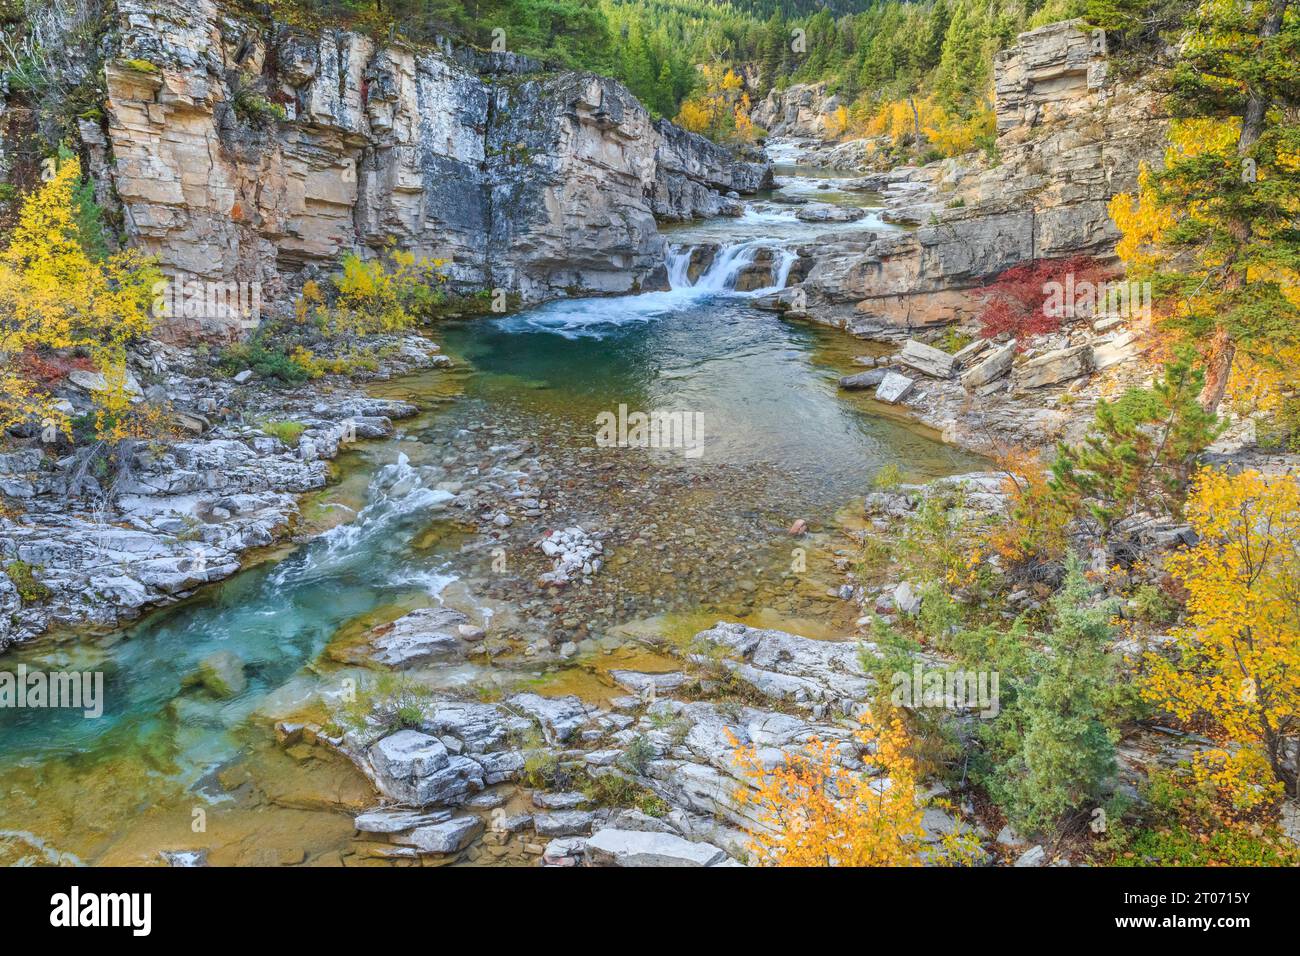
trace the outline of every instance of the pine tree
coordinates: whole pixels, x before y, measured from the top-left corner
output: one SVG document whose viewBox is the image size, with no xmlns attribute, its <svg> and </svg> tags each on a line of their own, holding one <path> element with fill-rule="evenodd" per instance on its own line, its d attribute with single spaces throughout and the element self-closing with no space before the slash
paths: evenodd
<svg viewBox="0 0 1300 956">
<path fill-rule="evenodd" d="M 1177 513 L 1197 454 L 1215 438 L 1217 418 L 1196 402 L 1204 377 L 1185 355 L 1172 363 L 1149 389 L 1131 389 L 1114 402 L 1100 401 L 1093 427 L 1079 446 L 1060 445 L 1053 467 L 1052 486 L 1057 493 L 1084 503 L 1103 537 L 1121 520 L 1144 508 Z"/>
<path fill-rule="evenodd" d="M 1293 368 L 1300 345 L 1300 127 L 1296 114 L 1300 104 L 1300 18 L 1292 0 L 1203 0 L 1187 21 L 1176 62 L 1162 76 L 1176 120 L 1165 169 L 1151 174 L 1152 200 L 1172 221 L 1156 238 L 1163 249 L 1150 275 L 1157 292 L 1169 306 L 1171 324 L 1198 345 L 1205 358 L 1206 374 L 1201 403 L 1212 412 L 1222 401 L 1238 354 L 1254 362 Z"/>
</svg>

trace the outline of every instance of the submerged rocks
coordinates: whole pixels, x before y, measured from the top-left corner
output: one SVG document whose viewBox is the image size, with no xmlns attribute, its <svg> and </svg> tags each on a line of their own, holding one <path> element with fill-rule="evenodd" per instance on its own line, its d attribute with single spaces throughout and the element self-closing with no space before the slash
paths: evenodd
<svg viewBox="0 0 1300 956">
<path fill-rule="evenodd" d="M 238 696 L 247 688 L 247 681 L 244 662 L 231 651 L 225 650 L 210 655 L 201 662 L 196 673 L 187 682 L 202 687 L 218 698 L 228 698 Z"/>
</svg>

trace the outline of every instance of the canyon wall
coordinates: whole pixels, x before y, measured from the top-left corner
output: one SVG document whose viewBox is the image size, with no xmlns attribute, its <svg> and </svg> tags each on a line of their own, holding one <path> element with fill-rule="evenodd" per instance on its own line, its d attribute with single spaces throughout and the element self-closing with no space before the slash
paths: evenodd
<svg viewBox="0 0 1300 956">
<path fill-rule="evenodd" d="M 99 175 L 115 187 L 129 241 L 158 258 L 166 274 L 217 282 L 260 282 L 263 302 L 284 301 L 304 274 L 333 267 L 345 251 L 374 254 L 389 244 L 444 261 L 452 288 L 465 292 L 496 288 L 518 293 L 526 303 L 560 295 L 622 292 L 663 285 L 663 245 L 655 218 L 678 219 L 736 211 L 726 195 L 753 191 L 771 180 L 767 166 L 739 161 L 703 138 L 653 119 L 620 83 L 590 74 L 549 71 L 524 56 L 378 43 L 361 34 L 328 29 L 313 33 L 234 15 L 210 0 L 116 0 L 117 27 L 105 68 L 105 121 L 82 121 L 82 136 Z M 198 328 L 175 323 L 167 330 L 173 337 L 234 335 L 238 329 L 219 317 Z"/>
<path fill-rule="evenodd" d="M 1142 162 L 1158 164 L 1165 149 L 1167 122 L 1156 97 L 1109 77 L 1104 35 L 1071 20 L 1027 32 L 995 59 L 997 161 L 991 165 L 977 157 L 963 157 L 915 170 L 900 170 L 867 179 L 864 185 L 895 195 L 885 216 L 916 228 L 856 237 L 803 250 L 804 289 L 835 322 L 867 335 L 933 326 L 972 317 L 983 304 L 973 292 L 1006 268 L 1030 260 L 1085 255 L 1112 262 L 1118 234 L 1107 209 L 1114 194 L 1135 190 Z"/>
</svg>

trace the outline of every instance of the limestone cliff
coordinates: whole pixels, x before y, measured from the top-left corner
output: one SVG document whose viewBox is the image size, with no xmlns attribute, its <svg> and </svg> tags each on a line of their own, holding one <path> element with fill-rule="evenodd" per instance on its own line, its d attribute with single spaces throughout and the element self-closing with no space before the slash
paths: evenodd
<svg viewBox="0 0 1300 956">
<path fill-rule="evenodd" d="M 880 233 L 804 251 L 805 291 L 824 306 L 822 313 L 862 334 L 892 333 L 969 318 L 981 304 L 970 292 L 1009 267 L 1029 260 L 1085 254 L 1111 260 L 1118 235 L 1106 207 L 1114 194 L 1134 190 L 1142 161 L 1159 163 L 1165 143 L 1166 121 L 1155 98 L 1108 78 L 1104 34 L 1083 30 L 1078 20 L 1051 25 L 1025 33 L 995 60 L 998 163 L 990 168 L 958 160 L 866 178 L 862 185 L 898 195 L 887 216 L 916 226 L 915 230 Z"/>
<path fill-rule="evenodd" d="M 561 294 L 621 292 L 663 284 L 663 245 L 655 218 L 678 219 L 729 211 L 723 192 L 753 192 L 771 177 L 765 166 L 742 162 L 698 136 L 657 121 L 617 82 L 590 74 L 551 72 L 523 56 L 379 44 L 358 33 L 328 30 L 313 34 L 227 12 L 212 0 L 116 0 L 118 23 L 106 67 L 105 126 L 82 122 L 83 140 L 117 191 L 129 240 L 160 259 L 164 272 L 215 281 L 261 282 L 263 302 L 282 299 L 306 267 L 329 268 L 345 250 L 377 250 L 389 243 L 447 261 L 453 287 L 466 291 L 501 287 L 534 302 Z M 226 335 L 232 328 L 172 328 L 170 334 Z"/>
</svg>

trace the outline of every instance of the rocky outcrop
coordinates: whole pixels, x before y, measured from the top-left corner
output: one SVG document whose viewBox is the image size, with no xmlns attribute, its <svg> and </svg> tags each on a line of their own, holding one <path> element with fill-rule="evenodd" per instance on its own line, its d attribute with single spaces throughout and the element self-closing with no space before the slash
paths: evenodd
<svg viewBox="0 0 1300 956">
<path fill-rule="evenodd" d="M 391 436 L 395 421 L 416 415 L 418 407 L 402 401 L 370 398 L 350 386 L 332 388 L 327 400 L 310 384 L 294 392 L 238 384 L 232 379 L 185 374 L 181 350 L 155 343 L 148 347 L 153 376 L 163 380 L 147 389 L 171 405 L 178 421 L 192 422 L 196 434 L 173 443 L 123 446 L 129 456 L 111 482 L 99 480 L 76 454 L 48 460 L 39 448 L 0 455 L 0 492 L 24 505 L 22 515 L 0 515 L 0 650 L 56 625 L 114 627 L 136 618 L 144 609 L 185 599 L 202 585 L 224 579 L 239 570 L 241 554 L 283 539 L 299 512 L 298 495 L 326 486 L 328 462 L 355 439 Z M 388 375 L 445 363 L 436 346 L 420 337 L 393 341 L 383 369 Z M 18 562 L 27 569 L 38 594 L 21 601 L 4 569 Z M 208 422 L 237 402 L 243 403 L 248 421 Z M 255 423 L 273 420 L 293 426 L 277 435 Z"/>
<path fill-rule="evenodd" d="M 1107 79 L 1104 40 L 1075 21 L 1054 24 L 1020 35 L 1017 45 L 999 55 L 995 65 L 999 164 L 980 170 L 977 157 L 947 161 L 885 181 L 864 182 L 864 188 L 892 186 L 901 198 L 895 219 L 918 223 L 916 230 L 861 235 L 800 250 L 810 266 L 804 285 L 815 315 L 863 335 L 893 335 L 903 330 L 942 325 L 974 316 L 983 303 L 973 292 L 1010 266 L 1037 259 L 1087 255 L 1111 260 L 1118 234 L 1106 208 L 1114 194 L 1134 189 L 1142 161 L 1158 163 L 1164 150 L 1166 122 L 1155 98 Z"/>
<path fill-rule="evenodd" d="M 620 83 L 590 74 L 540 72 L 540 66 L 520 56 L 381 45 L 361 34 L 326 29 L 318 34 L 228 16 L 211 0 L 116 0 L 119 25 L 106 67 L 106 136 L 89 123 L 82 136 L 114 158 L 102 171 L 114 185 L 130 241 L 158 259 L 167 275 L 210 281 L 260 283 L 262 300 L 272 304 L 291 291 L 304 267 L 330 267 L 346 250 L 372 254 L 392 242 L 419 255 L 444 260 L 452 287 L 466 292 L 502 287 L 532 302 L 567 293 L 623 292 L 662 284 L 663 240 L 656 231 L 655 216 L 678 219 L 729 211 L 723 193 L 752 192 L 766 183 L 766 166 L 734 160 L 726 150 L 651 116 Z M 206 322 L 168 325 L 172 335 L 229 336 L 237 331 L 227 316 L 206 317 Z"/>
<path fill-rule="evenodd" d="M 836 94 L 828 94 L 826 83 L 792 85 L 782 90 L 774 89 L 751 110 L 750 118 L 758 126 L 773 136 L 780 137 L 820 139 L 826 135 L 826 120 L 842 103 Z"/>
</svg>

